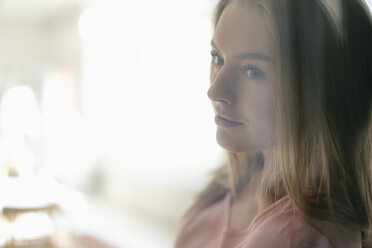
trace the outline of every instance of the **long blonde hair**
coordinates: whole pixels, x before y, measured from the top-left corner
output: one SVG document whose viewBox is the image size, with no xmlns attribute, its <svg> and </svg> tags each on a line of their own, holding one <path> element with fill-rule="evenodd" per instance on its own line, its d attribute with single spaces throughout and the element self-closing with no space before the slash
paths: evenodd
<svg viewBox="0 0 372 248">
<path fill-rule="evenodd" d="M 214 28 L 227 5 L 234 1 L 252 4 L 263 14 L 271 29 L 273 37 L 277 42 L 277 58 L 280 63 L 280 79 L 276 85 L 276 103 L 274 163 L 262 181 L 266 193 L 276 199 L 288 194 L 297 206 L 308 216 L 318 219 L 331 221 L 342 226 L 354 228 L 360 230 L 364 247 L 372 247 L 372 173 L 371 169 L 372 157 L 372 20 L 366 6 L 361 0 L 339 0 L 342 11 L 342 33 L 320 0 L 221 0 L 217 6 L 214 18 Z M 183 221 L 192 213 L 207 207 L 223 198 L 229 190 L 234 198 L 248 182 L 254 170 L 265 170 L 262 152 L 248 153 L 237 153 L 229 152 L 227 162 L 212 172 L 213 178 L 204 190 L 198 194 L 195 202 L 184 216 Z"/>
</svg>

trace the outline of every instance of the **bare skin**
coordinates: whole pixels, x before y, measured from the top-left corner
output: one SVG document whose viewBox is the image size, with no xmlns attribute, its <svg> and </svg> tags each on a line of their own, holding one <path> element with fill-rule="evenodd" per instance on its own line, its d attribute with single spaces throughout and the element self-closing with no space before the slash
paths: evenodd
<svg viewBox="0 0 372 248">
<path fill-rule="evenodd" d="M 230 221 L 229 226 L 234 229 L 241 230 L 247 228 L 255 217 L 259 215 L 265 209 L 269 206 L 275 202 L 271 198 L 264 194 L 260 186 L 262 176 L 264 172 L 259 171 L 251 177 L 253 178 L 246 187 L 242 191 L 237 198 L 232 200 L 230 208 Z M 263 150 L 262 149 L 265 159 L 265 166 L 270 167 L 272 163 L 271 156 L 272 158 L 272 148 L 268 148 Z"/>
<path fill-rule="evenodd" d="M 254 9 L 248 6 L 242 6 L 237 3 L 231 3 L 224 10 L 216 27 L 212 41 L 212 60 L 210 78 L 211 84 L 207 95 L 212 101 L 217 116 L 230 120 L 234 125 L 227 126 L 217 122 L 217 132 L 216 136 L 218 144 L 229 151 L 234 152 L 260 151 L 273 145 L 274 101 L 275 82 L 277 77 L 275 74 L 276 66 L 271 60 L 273 56 L 274 50 L 272 37 L 262 16 Z"/>
<path fill-rule="evenodd" d="M 208 96 L 212 101 L 216 114 L 231 121 L 226 123 L 216 120 L 217 126 L 217 142 L 228 151 L 236 152 L 259 151 L 264 152 L 265 162 L 264 167 L 271 168 L 271 157 L 273 142 L 273 106 L 275 75 L 276 65 L 270 59 L 273 55 L 273 41 L 262 16 L 252 7 L 233 2 L 226 7 L 216 27 L 212 42 L 211 86 L 208 92 Z M 253 219 L 262 212 L 265 208 L 273 203 L 262 191 L 259 185 L 262 177 L 263 170 L 252 176 L 252 180 L 231 204 L 230 221 L 230 227 L 239 230 L 247 228 Z"/>
</svg>

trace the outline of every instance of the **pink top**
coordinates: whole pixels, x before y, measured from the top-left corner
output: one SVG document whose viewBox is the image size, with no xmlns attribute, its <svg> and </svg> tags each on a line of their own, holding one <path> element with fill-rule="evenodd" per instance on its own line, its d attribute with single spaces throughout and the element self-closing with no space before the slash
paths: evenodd
<svg viewBox="0 0 372 248">
<path fill-rule="evenodd" d="M 231 192 L 228 192 L 224 199 L 198 212 L 192 213 L 186 220 L 179 231 L 175 244 L 175 248 L 271 248 L 275 247 L 286 248 L 327 248 L 333 247 L 328 239 L 317 229 L 326 230 L 334 242 L 337 248 L 361 248 L 361 240 L 360 231 L 351 229 L 338 227 L 333 222 L 312 219 L 317 227 L 316 229 L 304 219 L 304 215 L 295 205 L 288 195 L 283 197 L 262 211 L 259 215 L 255 217 L 247 228 L 243 230 L 235 230 L 229 226 L 230 219 Z"/>
</svg>

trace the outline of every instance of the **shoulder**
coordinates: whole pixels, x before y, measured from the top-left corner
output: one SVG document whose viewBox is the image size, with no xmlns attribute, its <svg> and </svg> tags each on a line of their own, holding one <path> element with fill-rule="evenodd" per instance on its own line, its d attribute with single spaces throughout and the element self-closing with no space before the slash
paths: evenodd
<svg viewBox="0 0 372 248">
<path fill-rule="evenodd" d="M 292 202 L 288 196 L 285 196 L 267 208 L 252 221 L 250 226 L 246 233 L 244 241 L 240 244 L 239 248 L 246 248 L 250 247 L 263 248 L 273 247 L 290 248 L 290 242 L 292 230 L 293 210 Z"/>
<path fill-rule="evenodd" d="M 301 210 L 297 208 L 291 199 L 287 196 L 269 208 L 255 220 L 246 236 L 245 240 L 241 244 L 239 248 L 255 247 L 260 248 L 276 247 L 289 248 L 361 248 L 361 238 L 359 230 L 354 230 L 338 226 L 332 222 L 319 220 L 306 216 Z"/>
<path fill-rule="evenodd" d="M 340 248 L 361 248 L 361 236 L 359 230 L 352 229 L 341 226 L 329 221 L 319 220 L 308 216 L 298 209 L 294 210 L 292 225 L 291 242 L 291 248 L 331 248 L 335 247 Z"/>
</svg>

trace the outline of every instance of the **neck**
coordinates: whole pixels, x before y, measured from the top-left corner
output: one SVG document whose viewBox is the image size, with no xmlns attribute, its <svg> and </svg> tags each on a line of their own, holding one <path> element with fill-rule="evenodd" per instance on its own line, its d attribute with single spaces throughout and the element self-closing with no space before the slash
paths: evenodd
<svg viewBox="0 0 372 248">
<path fill-rule="evenodd" d="M 241 202 L 252 201 L 254 198 L 260 208 L 264 208 L 272 203 L 276 200 L 266 191 L 267 185 L 264 184 L 270 183 L 270 174 L 273 170 L 272 169 L 272 156 L 273 148 L 271 147 L 266 149 L 262 150 L 264 157 L 264 165 L 262 170 L 257 170 L 252 173 L 249 183 L 238 193 L 236 201 Z"/>
</svg>

